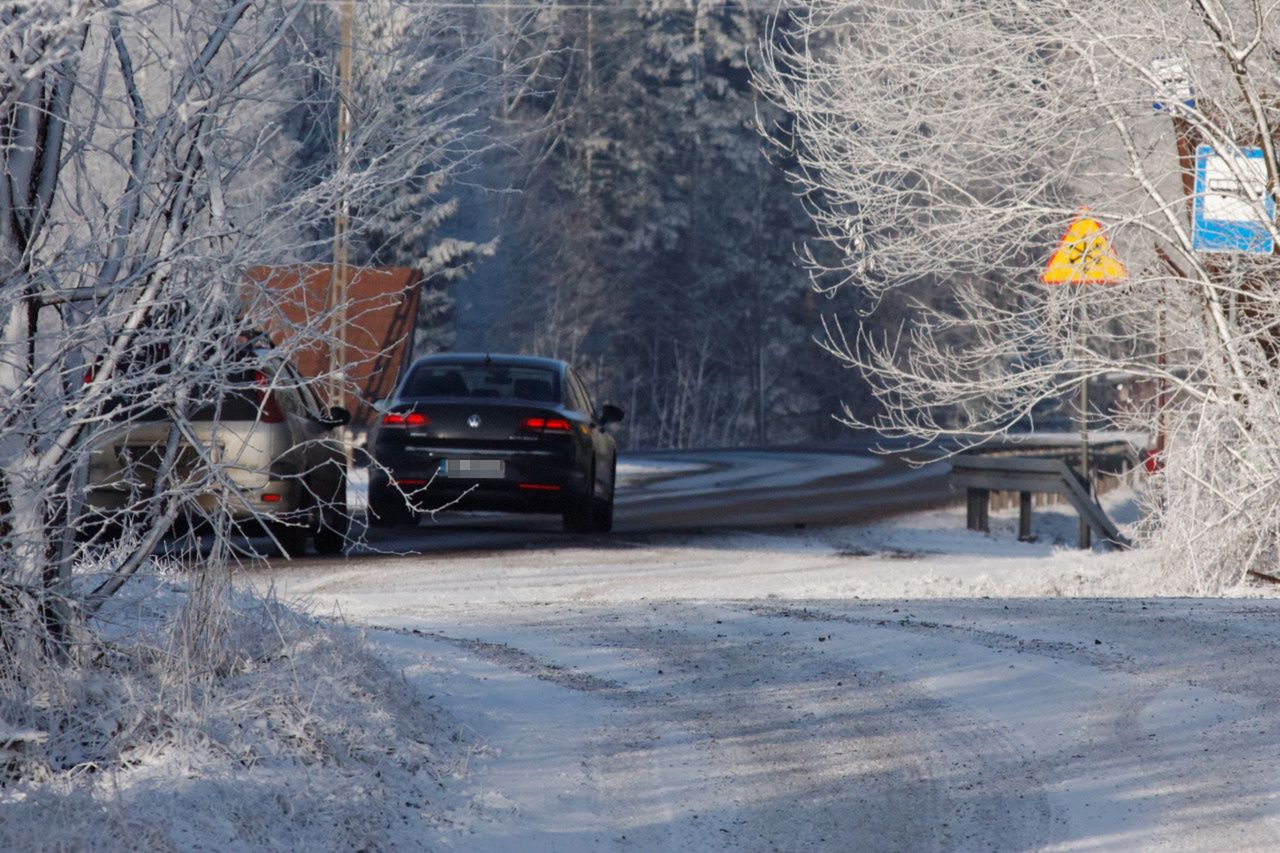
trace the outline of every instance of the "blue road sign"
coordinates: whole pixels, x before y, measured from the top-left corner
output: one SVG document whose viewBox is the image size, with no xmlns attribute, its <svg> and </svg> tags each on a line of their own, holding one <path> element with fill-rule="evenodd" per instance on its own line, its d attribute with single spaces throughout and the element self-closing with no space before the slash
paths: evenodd
<svg viewBox="0 0 1280 853">
<path fill-rule="evenodd" d="M 1276 209 L 1275 199 L 1267 192 L 1267 169 L 1262 149 L 1251 147 L 1232 149 L 1224 156 L 1207 144 L 1197 147 L 1194 198 L 1193 249 L 1204 252 L 1271 254 L 1274 249 L 1274 241 L 1267 225 L 1275 219 Z"/>
</svg>

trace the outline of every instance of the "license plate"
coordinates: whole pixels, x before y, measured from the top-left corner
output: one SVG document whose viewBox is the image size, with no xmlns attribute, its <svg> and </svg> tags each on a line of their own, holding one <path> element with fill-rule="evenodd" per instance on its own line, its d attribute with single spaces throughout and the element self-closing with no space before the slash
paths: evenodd
<svg viewBox="0 0 1280 853">
<path fill-rule="evenodd" d="M 457 460 L 441 460 L 440 472 L 443 476 L 451 478 L 478 479 L 501 479 L 505 477 L 505 460 L 469 460 L 465 459 Z"/>
</svg>

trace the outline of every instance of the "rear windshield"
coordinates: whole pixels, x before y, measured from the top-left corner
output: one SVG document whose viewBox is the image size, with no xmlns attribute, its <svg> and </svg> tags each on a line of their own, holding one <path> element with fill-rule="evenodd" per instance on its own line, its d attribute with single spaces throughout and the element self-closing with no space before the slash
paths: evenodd
<svg viewBox="0 0 1280 853">
<path fill-rule="evenodd" d="M 449 364 L 427 364 L 415 368 L 404 385 L 400 396 L 409 397 L 459 397 L 517 399 L 541 402 L 558 402 L 560 398 L 558 378 L 555 371 L 541 367 L 474 364 L 455 365 Z"/>
<path fill-rule="evenodd" d="M 262 417 L 263 400 L 257 372 L 238 372 L 226 376 L 220 388 L 204 383 L 192 385 L 186 389 L 186 407 L 183 419 L 198 422 L 256 421 Z M 178 389 L 165 386 L 156 381 L 149 397 L 142 389 L 142 382 L 128 398 L 117 397 L 109 400 L 105 408 L 118 419 L 125 418 L 135 421 L 148 422 L 168 420 L 173 416 L 172 403 Z M 282 376 L 280 381 L 285 384 L 289 380 Z"/>
</svg>

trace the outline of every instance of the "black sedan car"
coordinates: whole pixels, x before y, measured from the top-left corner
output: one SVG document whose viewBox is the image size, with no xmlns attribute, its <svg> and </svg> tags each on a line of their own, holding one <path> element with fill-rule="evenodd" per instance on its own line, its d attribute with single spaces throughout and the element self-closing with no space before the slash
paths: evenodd
<svg viewBox="0 0 1280 853">
<path fill-rule="evenodd" d="M 448 505 L 448 509 L 548 513 L 560 513 L 567 532 L 608 531 L 612 525 L 617 448 L 606 427 L 624 416 L 618 407 L 605 404 L 597 412 L 583 382 L 563 361 L 525 356 L 440 354 L 416 360 L 383 410 L 381 421 L 370 436 L 369 518 L 374 527 L 416 523 L 419 513 Z"/>
</svg>

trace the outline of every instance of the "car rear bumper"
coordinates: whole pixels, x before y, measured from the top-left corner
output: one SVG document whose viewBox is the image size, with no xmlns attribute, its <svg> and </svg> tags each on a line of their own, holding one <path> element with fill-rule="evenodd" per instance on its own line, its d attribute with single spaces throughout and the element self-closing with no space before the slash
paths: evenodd
<svg viewBox="0 0 1280 853">
<path fill-rule="evenodd" d="M 289 519 L 303 512 L 302 485 L 298 480 L 269 480 L 260 487 L 207 491 L 182 498 L 183 515 L 192 518 L 221 516 L 235 522 L 250 521 L 260 519 Z M 117 516 L 141 509 L 146 501 L 146 492 L 118 483 L 89 487 L 86 496 L 87 508 L 104 520 L 113 520 Z"/>
<path fill-rule="evenodd" d="M 489 455 L 475 458 L 504 461 L 505 471 L 501 479 L 463 476 L 447 476 L 439 470 L 442 457 L 423 458 L 386 466 L 388 470 L 377 468 L 370 475 L 370 491 L 392 496 L 402 492 L 421 510 L 431 510 L 450 504 L 449 509 L 524 512 L 560 512 L 567 500 L 588 490 L 586 473 L 569 467 L 558 457 L 513 454 L 502 456 Z M 466 452 L 449 455 L 451 459 L 468 458 Z"/>
</svg>

